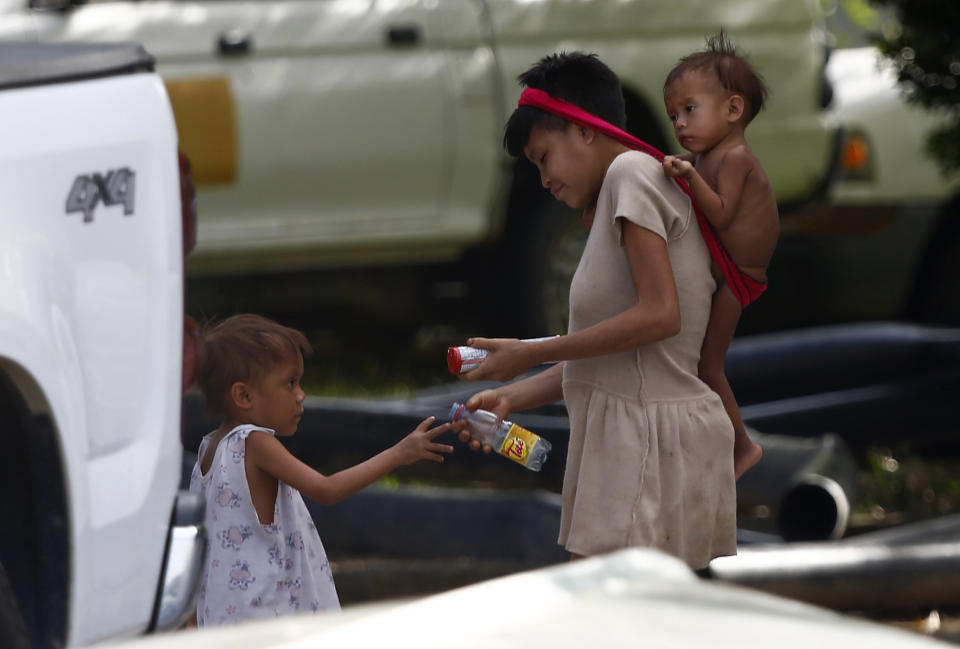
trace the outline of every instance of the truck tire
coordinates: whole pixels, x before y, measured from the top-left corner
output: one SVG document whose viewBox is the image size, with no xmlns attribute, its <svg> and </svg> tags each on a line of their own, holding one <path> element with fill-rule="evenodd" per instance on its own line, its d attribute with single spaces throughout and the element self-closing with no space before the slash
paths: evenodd
<svg viewBox="0 0 960 649">
<path fill-rule="evenodd" d="M 466 267 L 471 270 L 470 282 L 474 287 L 472 293 L 481 298 L 476 317 L 484 336 L 526 338 L 565 333 L 567 326 L 569 285 L 579 260 L 587 234 L 578 210 L 574 210 L 555 200 L 540 186 L 539 171 L 523 157 L 515 163 L 505 231 L 501 241 L 481 259 L 467 260 Z"/>
<path fill-rule="evenodd" d="M 13 591 L 4 566 L 0 563 L 0 647 L 7 649 L 30 649 L 30 644 L 28 639 L 25 625 L 16 596 Z"/>
<path fill-rule="evenodd" d="M 519 268 L 523 281 L 518 285 L 519 297 L 516 301 L 516 306 L 526 324 L 524 336 L 529 337 L 566 334 L 569 315 L 569 287 L 579 262 L 586 240 L 588 232 L 582 221 L 580 212 L 555 201 L 551 201 L 543 206 L 536 218 L 526 252 L 523 256 Z"/>
<path fill-rule="evenodd" d="M 29 579 L 31 567 L 30 550 L 36 543 L 32 531 L 32 520 L 23 504 L 29 497 L 30 491 L 27 468 L 29 464 L 28 437 L 22 423 L 22 407 L 15 391 L 4 375 L 0 372 L 0 417 L 5 423 L 4 440 L 5 452 L 0 461 L 0 490 L 5 496 L 0 502 L 0 519 L 4 520 L 0 532 L 0 647 L 31 647 L 28 620 L 30 611 L 24 609 L 25 602 L 20 599 L 27 597 L 26 606 L 30 603 L 31 594 L 26 592 L 24 585 Z"/>
<path fill-rule="evenodd" d="M 960 238 L 955 238 L 951 244 L 937 259 L 931 270 L 930 281 L 923 293 L 923 302 L 920 308 L 920 319 L 925 322 L 953 326 L 960 325 L 960 299 L 957 292 L 957 282 L 960 278 Z"/>
<path fill-rule="evenodd" d="M 0 592 L 0 647 L 31 647 L 35 649 L 49 649 L 65 646 L 69 598 L 68 592 L 70 549 L 68 542 L 68 514 L 63 472 L 56 430 L 49 416 L 30 412 L 22 396 L 9 378 L 0 371 L 0 417 L 5 423 L 5 453 L 0 459 L 0 492 L 8 496 L 0 500 L 0 566 L 4 567 Z M 26 644 L 14 644 L 21 634 Z"/>
<path fill-rule="evenodd" d="M 954 200 L 946 210 L 943 224 L 938 229 L 932 239 L 932 245 L 921 268 L 913 293 L 913 298 L 907 308 L 907 315 L 909 319 L 926 323 L 953 326 L 960 326 L 960 298 L 957 291 L 957 283 L 960 279 L 960 200 Z"/>
</svg>

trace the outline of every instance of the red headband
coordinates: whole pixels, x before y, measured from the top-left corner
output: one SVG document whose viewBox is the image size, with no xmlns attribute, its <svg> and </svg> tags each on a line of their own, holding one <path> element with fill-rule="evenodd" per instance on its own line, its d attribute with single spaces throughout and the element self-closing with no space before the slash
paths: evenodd
<svg viewBox="0 0 960 649">
<path fill-rule="evenodd" d="M 553 97 L 541 90 L 529 87 L 524 89 L 519 99 L 518 106 L 532 106 L 546 111 L 579 125 L 602 133 L 632 149 L 639 150 L 649 154 L 659 161 L 663 160 L 664 154 L 655 148 L 608 122 L 587 112 L 578 106 L 564 100 Z"/>
<path fill-rule="evenodd" d="M 662 152 L 610 123 L 565 100 L 553 97 L 544 91 L 528 87 L 523 90 L 517 107 L 530 106 L 544 110 L 576 124 L 604 134 L 632 149 L 644 152 L 661 162 L 665 157 Z M 717 262 L 729 285 L 743 308 L 753 301 L 766 289 L 766 283 L 760 283 L 743 273 L 736 266 L 720 243 L 710 224 L 702 213 L 688 184 L 682 177 L 674 178 L 680 188 L 690 199 L 696 213 L 701 231 L 713 259 Z"/>
</svg>

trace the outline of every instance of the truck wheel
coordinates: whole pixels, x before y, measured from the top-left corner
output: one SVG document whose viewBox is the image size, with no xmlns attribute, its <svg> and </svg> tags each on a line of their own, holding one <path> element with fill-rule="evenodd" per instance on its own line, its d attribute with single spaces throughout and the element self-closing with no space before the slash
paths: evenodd
<svg viewBox="0 0 960 649">
<path fill-rule="evenodd" d="M 531 318 L 542 335 L 565 334 L 570 316 L 570 281 L 576 271 L 587 240 L 587 231 L 579 212 L 564 205 L 556 204 L 549 207 L 542 216 L 531 260 L 534 265 L 529 274 L 540 277 L 529 285 L 530 295 L 528 299 L 537 312 Z"/>
<path fill-rule="evenodd" d="M 542 205 L 526 238 L 525 250 L 517 257 L 519 276 L 513 282 L 515 288 L 513 305 L 523 324 L 523 336 L 532 337 L 566 333 L 569 314 L 569 289 L 571 280 L 579 262 L 588 232 L 581 219 L 580 213 L 554 200 Z"/>
<path fill-rule="evenodd" d="M 922 319 L 926 322 L 955 326 L 960 324 L 960 300 L 957 296 L 957 282 L 960 277 L 960 239 L 956 239 L 943 254 L 939 256 L 931 277 L 932 283 L 925 291 L 922 309 Z"/>
<path fill-rule="evenodd" d="M 30 649 L 30 644 L 27 636 L 25 624 L 16 598 L 4 567 L 0 563 L 0 647 L 7 649 Z"/>
<path fill-rule="evenodd" d="M 960 278 L 960 223 L 952 222 L 937 233 L 934 238 L 935 248 L 930 251 L 927 261 L 922 268 L 914 292 L 914 298 L 908 309 L 908 317 L 927 323 L 955 326 L 960 325 L 960 300 L 957 295 L 957 283 Z M 960 209 L 960 204 L 954 202 L 953 211 Z"/>
<path fill-rule="evenodd" d="M 67 632 L 70 549 L 66 492 L 56 430 L 49 416 L 30 412 L 19 390 L 4 373 L 0 371 L 0 420 L 5 422 L 4 445 L 6 452 L 0 459 L 0 493 L 18 495 L 0 499 L 0 600 L 0 647 L 30 647 L 40 649 L 65 646 Z"/>
</svg>

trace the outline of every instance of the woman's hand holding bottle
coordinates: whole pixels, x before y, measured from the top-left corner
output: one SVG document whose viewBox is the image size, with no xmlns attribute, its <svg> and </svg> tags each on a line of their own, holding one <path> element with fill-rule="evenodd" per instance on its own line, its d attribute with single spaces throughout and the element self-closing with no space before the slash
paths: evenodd
<svg viewBox="0 0 960 649">
<path fill-rule="evenodd" d="M 494 413 L 485 409 L 467 410 L 466 405 L 455 401 L 451 407 L 449 418 L 454 422 L 467 424 L 461 433 L 468 433 L 473 437 L 469 443 L 481 445 L 486 451 L 495 450 L 501 455 L 533 471 L 540 471 L 552 446 L 550 442 L 529 430 Z"/>
<path fill-rule="evenodd" d="M 509 400 L 501 391 L 489 389 L 477 393 L 468 399 L 465 405 L 466 409 L 471 412 L 480 409 L 489 411 L 494 413 L 502 419 L 506 419 L 512 412 Z M 488 444 L 482 444 L 478 439 L 473 439 L 470 433 L 466 428 L 467 423 L 464 419 L 452 423 L 452 430 L 458 433 L 458 438 L 473 450 L 481 450 L 485 453 L 491 453 L 492 447 Z"/>
<path fill-rule="evenodd" d="M 468 381 L 486 380 L 503 381 L 508 381 L 540 364 L 540 360 L 534 356 L 535 350 L 532 345 L 519 339 L 497 338 L 493 339 L 476 337 L 468 340 L 467 345 L 489 352 L 477 368 L 461 374 L 461 378 Z"/>
</svg>

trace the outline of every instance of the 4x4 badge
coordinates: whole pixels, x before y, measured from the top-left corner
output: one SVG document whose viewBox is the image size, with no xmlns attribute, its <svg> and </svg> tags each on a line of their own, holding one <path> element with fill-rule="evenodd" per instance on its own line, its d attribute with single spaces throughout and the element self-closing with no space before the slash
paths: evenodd
<svg viewBox="0 0 960 649">
<path fill-rule="evenodd" d="M 105 205 L 110 206 L 120 204 L 124 206 L 124 215 L 130 215 L 134 214 L 135 198 L 135 172 L 127 168 L 122 168 L 109 171 L 104 175 L 97 173 L 90 175 L 80 175 L 74 181 L 66 200 L 66 213 L 82 212 L 84 216 L 84 222 L 92 222 L 94 210 L 100 200 Z"/>
</svg>

